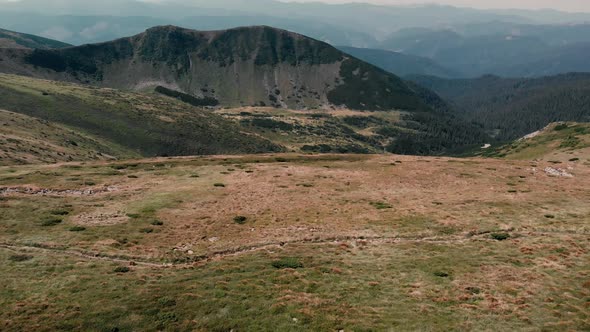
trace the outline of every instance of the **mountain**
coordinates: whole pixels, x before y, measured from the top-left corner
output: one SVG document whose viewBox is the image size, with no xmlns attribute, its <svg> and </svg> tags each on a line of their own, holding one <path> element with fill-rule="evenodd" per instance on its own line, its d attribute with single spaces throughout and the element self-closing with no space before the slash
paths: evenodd
<svg viewBox="0 0 590 332">
<path fill-rule="evenodd" d="M 348 55 L 325 43 L 295 33 L 268 27 L 250 27 L 216 31 L 195 31 L 172 26 L 163 26 L 149 29 L 142 34 L 109 42 L 54 50 L 4 50 L 0 56 L 0 72 L 97 85 L 105 87 L 135 90 L 148 90 L 161 87 L 226 106 L 266 105 L 275 107 L 308 108 L 339 106 L 355 109 L 377 110 L 382 109 L 401 109 L 413 111 L 428 110 L 428 106 L 398 77 Z"/>
<path fill-rule="evenodd" d="M 409 29 L 399 31 L 383 41 L 381 47 L 385 49 L 428 58 L 437 63 L 467 77 L 474 77 L 490 73 L 496 74 L 504 67 L 520 63 L 532 58 L 536 58 L 539 54 L 547 51 L 550 47 L 537 38 L 506 35 L 489 35 L 468 37 L 451 30 Z"/>
<path fill-rule="evenodd" d="M 564 73 L 581 72 L 586 73 L 590 72 L 590 63 L 587 58 L 590 53 L 590 42 L 580 43 L 570 44 L 558 47 L 552 47 L 517 62 L 500 66 L 490 71 L 496 74 L 506 77 L 538 77 L 556 75 Z"/>
<path fill-rule="evenodd" d="M 475 79 L 444 79 L 432 77 L 416 76 L 409 79 L 419 84 L 433 90 L 452 104 L 457 111 L 463 114 L 464 119 L 468 121 L 478 123 L 501 142 L 516 139 L 535 131 L 539 130 L 553 122 L 565 121 L 590 122 L 590 74 L 579 73 L 537 78 L 517 78 L 511 79 L 494 76 L 486 76 Z"/>
<path fill-rule="evenodd" d="M 471 78 L 489 74 L 507 77 L 537 77 L 572 72 L 590 72 L 590 66 L 586 60 L 590 43 L 590 25 L 554 26 L 539 26 L 515 24 L 502 22 L 487 23 L 458 26 L 452 29 L 442 29 L 414 28 L 397 31 L 381 42 L 381 48 L 427 58 L 453 71 L 463 77 Z"/>
<path fill-rule="evenodd" d="M 71 45 L 62 42 L 41 37 L 33 35 L 16 32 L 2 29 L 0 29 L 0 48 L 36 48 L 40 49 L 61 48 L 71 46 Z"/>
<path fill-rule="evenodd" d="M 427 58 L 379 49 L 359 48 L 344 46 L 337 47 L 342 51 L 394 74 L 399 76 L 418 75 L 425 75 L 451 78 L 458 76 L 453 70 L 446 68 Z"/>
</svg>

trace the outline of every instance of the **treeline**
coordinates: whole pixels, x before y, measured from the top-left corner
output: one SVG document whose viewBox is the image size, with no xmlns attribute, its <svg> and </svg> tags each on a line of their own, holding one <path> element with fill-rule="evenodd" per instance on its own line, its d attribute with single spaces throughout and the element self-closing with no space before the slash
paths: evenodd
<svg viewBox="0 0 590 332">
<path fill-rule="evenodd" d="M 194 106 L 215 106 L 219 105 L 219 101 L 217 99 L 210 97 L 199 98 L 180 92 L 166 88 L 162 86 L 157 86 L 154 90 L 158 93 L 178 99 L 186 103 L 190 104 Z"/>
<path fill-rule="evenodd" d="M 400 131 L 392 131 L 396 138 L 387 146 L 386 150 L 393 153 L 400 154 L 435 155 L 459 153 L 485 143 L 490 140 L 489 136 L 485 134 L 479 125 L 467 122 L 462 119 L 452 115 L 427 113 L 414 113 L 402 117 L 403 122 L 402 126 L 407 130 Z"/>
</svg>

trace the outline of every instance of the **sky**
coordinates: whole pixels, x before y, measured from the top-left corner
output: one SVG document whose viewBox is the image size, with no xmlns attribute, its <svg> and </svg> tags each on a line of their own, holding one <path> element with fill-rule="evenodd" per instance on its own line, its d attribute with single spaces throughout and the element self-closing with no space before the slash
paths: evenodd
<svg viewBox="0 0 590 332">
<path fill-rule="evenodd" d="M 575 12 L 590 12 L 590 0 L 355 0 L 354 2 L 368 2 L 377 4 L 394 5 L 431 4 L 441 4 L 458 6 L 463 7 L 481 8 L 486 9 L 510 9 L 514 8 L 523 9 L 552 9 Z M 353 2 L 352 0 L 322 0 L 319 2 L 334 3 L 338 3 Z M 311 2 L 319 0 L 295 0 L 298 2 Z M 295 1 L 293 0 L 282 0 L 285 1 Z"/>
<path fill-rule="evenodd" d="M 316 2 L 335 3 L 358 2 L 365 2 L 384 5 L 404 5 L 427 4 L 437 4 L 486 9 L 552 9 L 573 12 L 590 12 L 590 0 L 278 0 L 285 2 Z M 143 1 L 162 2 L 167 0 L 139 0 Z M 0 3 L 5 2 L 18 1 L 20 0 L 0 0 Z M 50 4 L 52 0 L 47 0 L 46 3 Z M 95 0 L 78 0 L 81 1 L 97 1 Z"/>
</svg>

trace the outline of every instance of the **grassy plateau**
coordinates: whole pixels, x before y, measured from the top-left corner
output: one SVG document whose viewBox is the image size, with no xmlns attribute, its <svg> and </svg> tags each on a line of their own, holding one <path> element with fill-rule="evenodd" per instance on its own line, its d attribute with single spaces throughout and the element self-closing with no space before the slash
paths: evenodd
<svg viewBox="0 0 590 332">
<path fill-rule="evenodd" d="M 577 161 L 529 161 L 474 158 L 464 159 L 386 155 L 329 155 L 272 154 L 243 156 L 189 157 L 0 166 L 0 330 L 52 331 L 59 330 L 113 331 L 390 331 L 407 330 L 438 331 L 468 330 L 579 331 L 590 329 L 590 155 L 582 154 Z M 545 170 L 549 167 L 565 169 L 570 176 L 557 176 Z"/>
</svg>

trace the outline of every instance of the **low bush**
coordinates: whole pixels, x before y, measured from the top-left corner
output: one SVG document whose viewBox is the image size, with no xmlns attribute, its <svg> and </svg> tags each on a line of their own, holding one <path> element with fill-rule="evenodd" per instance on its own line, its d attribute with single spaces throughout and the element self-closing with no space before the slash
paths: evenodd
<svg viewBox="0 0 590 332">
<path fill-rule="evenodd" d="M 506 240 L 511 237 L 510 236 L 508 233 L 492 233 L 491 236 L 491 238 L 498 241 L 502 241 Z"/>
<path fill-rule="evenodd" d="M 33 259 L 33 256 L 29 255 L 19 254 L 15 255 L 13 255 L 8 258 L 10 261 L 17 262 L 22 262 L 27 261 Z"/>
<path fill-rule="evenodd" d="M 165 224 L 161 221 L 159 220 L 155 220 L 151 222 L 151 225 L 157 226 L 161 226 Z"/>
<path fill-rule="evenodd" d="M 69 231 L 74 232 L 81 232 L 86 230 L 86 228 L 81 226 L 74 226 L 69 229 Z"/>
<path fill-rule="evenodd" d="M 277 260 L 272 262 L 272 266 L 275 268 L 280 269 L 284 269 L 288 268 L 292 269 L 303 268 L 303 265 L 298 259 L 294 258 L 283 258 L 279 260 Z"/>
<path fill-rule="evenodd" d="M 64 221 L 60 218 L 49 218 L 42 221 L 41 226 L 48 227 L 54 226 L 59 224 L 63 222 Z"/>
<path fill-rule="evenodd" d="M 449 273 L 441 271 L 437 271 L 433 274 L 437 277 L 445 278 L 450 276 Z"/>
<path fill-rule="evenodd" d="M 233 217 L 235 218 L 233 219 L 235 223 L 240 224 L 240 225 L 245 224 L 246 220 L 247 222 L 247 217 L 243 216 L 235 216 L 237 217 Z"/>
<path fill-rule="evenodd" d="M 130 268 L 125 266 L 118 266 L 120 267 L 116 267 L 114 270 L 115 273 L 126 273 L 130 272 Z"/>
<path fill-rule="evenodd" d="M 50 212 L 52 215 L 56 215 L 63 216 L 68 215 L 70 212 L 68 210 L 62 209 L 55 209 L 57 210 L 53 210 Z"/>
</svg>

